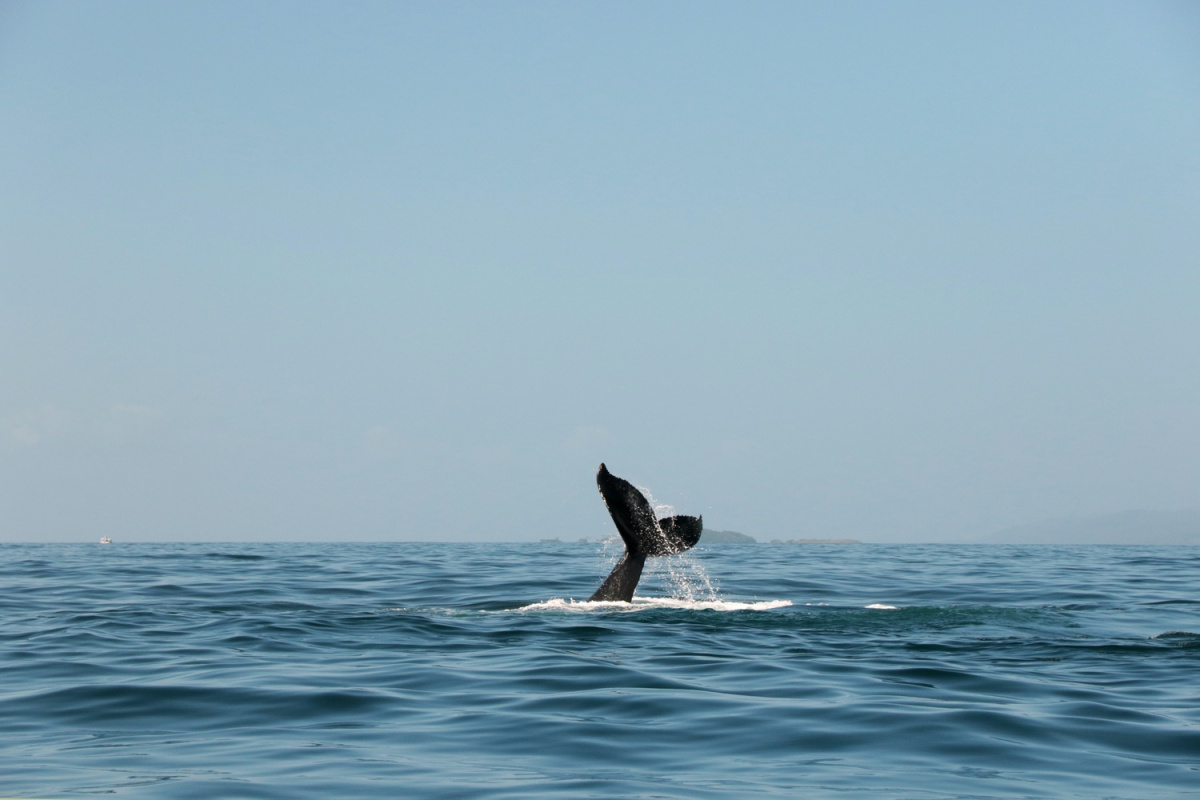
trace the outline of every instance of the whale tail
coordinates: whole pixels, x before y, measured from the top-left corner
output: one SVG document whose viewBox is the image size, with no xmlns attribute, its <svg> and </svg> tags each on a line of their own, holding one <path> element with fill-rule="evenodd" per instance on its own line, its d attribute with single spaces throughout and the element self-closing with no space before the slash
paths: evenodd
<svg viewBox="0 0 1200 800">
<path fill-rule="evenodd" d="M 701 517 L 673 516 L 658 520 L 643 493 L 627 481 L 610 473 L 602 462 L 597 474 L 598 488 L 626 547 L 626 553 L 590 600 L 595 601 L 630 601 L 641 575 L 647 557 L 671 555 L 691 549 L 699 540 L 703 529 Z"/>
</svg>

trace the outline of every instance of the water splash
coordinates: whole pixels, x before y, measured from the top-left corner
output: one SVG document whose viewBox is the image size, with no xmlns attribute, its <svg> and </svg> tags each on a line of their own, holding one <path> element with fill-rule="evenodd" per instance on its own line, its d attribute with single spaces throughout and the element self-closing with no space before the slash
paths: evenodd
<svg viewBox="0 0 1200 800">
<path fill-rule="evenodd" d="M 635 597 L 632 602 L 614 601 L 579 601 L 568 599 L 556 598 L 506 611 L 485 611 L 479 613 L 490 614 L 518 612 L 545 611 L 584 613 L 601 611 L 628 613 L 656 609 L 702 610 L 726 612 L 735 611 L 765 611 L 792 606 L 792 602 L 787 600 L 773 600 L 750 602 L 715 600 L 690 600 L 668 597 Z"/>
<path fill-rule="evenodd" d="M 677 514 L 675 506 L 656 500 L 649 488 L 639 486 L 638 489 L 646 498 L 653 510 L 657 520 L 661 520 L 673 516 Z"/>
<path fill-rule="evenodd" d="M 648 578 L 661 580 L 670 595 L 688 601 L 718 601 L 718 588 L 716 583 L 708 574 L 704 567 L 691 551 L 682 553 L 650 559 L 647 563 Z"/>
<path fill-rule="evenodd" d="M 713 602 L 718 601 L 718 586 L 691 551 L 672 555 L 651 558 L 647 560 L 643 581 L 662 581 L 666 591 L 673 597 L 690 602 L 702 601 Z M 612 535 L 601 542 L 601 558 L 609 572 L 625 552 L 624 541 L 617 535 Z M 674 505 L 657 501 L 648 487 L 638 486 L 638 490 L 643 494 L 653 509 L 657 521 L 677 514 Z"/>
<path fill-rule="evenodd" d="M 673 597 L 689 601 L 716 601 L 719 596 L 719 585 L 708 573 L 692 551 L 647 559 L 642 581 L 646 583 L 659 582 L 666 593 Z M 626 552 L 623 540 L 615 535 L 602 541 L 599 555 L 604 571 L 610 571 Z"/>
<path fill-rule="evenodd" d="M 601 547 L 599 554 L 605 572 L 611 571 L 626 551 L 624 542 L 618 534 L 614 533 L 600 541 Z"/>
</svg>

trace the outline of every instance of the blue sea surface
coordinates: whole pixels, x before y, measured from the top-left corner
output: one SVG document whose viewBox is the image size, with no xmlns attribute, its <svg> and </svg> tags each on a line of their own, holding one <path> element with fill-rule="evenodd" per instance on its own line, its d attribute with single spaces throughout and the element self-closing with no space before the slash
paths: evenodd
<svg viewBox="0 0 1200 800">
<path fill-rule="evenodd" d="M 584 603 L 610 567 L 614 548 L 577 544 L 118 544 L 3 546 L 0 557 L 0 796 L 60 798 L 107 794 L 136 798 L 454 797 L 475 798 L 561 797 L 1112 798 L 1200 797 L 1200 547 L 862 545 L 714 545 L 653 563 L 632 605 Z"/>
</svg>

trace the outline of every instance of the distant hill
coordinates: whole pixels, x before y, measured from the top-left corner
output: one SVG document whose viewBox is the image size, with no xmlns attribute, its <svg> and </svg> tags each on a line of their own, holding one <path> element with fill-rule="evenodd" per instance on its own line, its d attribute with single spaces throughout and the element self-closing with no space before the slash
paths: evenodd
<svg viewBox="0 0 1200 800">
<path fill-rule="evenodd" d="M 757 540 L 748 535 L 733 531 L 726 531 L 704 528 L 701 537 L 701 544 L 722 544 L 726 543 L 749 544 L 756 544 Z M 601 537 L 590 541 L 586 538 L 580 538 L 573 543 L 582 544 L 596 543 L 604 541 Z M 541 543 L 563 543 L 559 538 L 545 538 L 540 540 Z"/>
<path fill-rule="evenodd" d="M 1162 511 L 1130 510 L 1105 515 L 1048 520 L 1008 528 L 984 537 L 982 541 L 993 543 L 1032 544 L 1139 544 L 1162 545 L 1200 545 L 1200 508 L 1180 511 Z"/>
<path fill-rule="evenodd" d="M 748 535 L 733 531 L 728 531 L 716 530 L 705 528 L 701 535 L 701 543 L 705 544 L 724 543 L 752 544 L 757 543 L 757 540 Z"/>
</svg>

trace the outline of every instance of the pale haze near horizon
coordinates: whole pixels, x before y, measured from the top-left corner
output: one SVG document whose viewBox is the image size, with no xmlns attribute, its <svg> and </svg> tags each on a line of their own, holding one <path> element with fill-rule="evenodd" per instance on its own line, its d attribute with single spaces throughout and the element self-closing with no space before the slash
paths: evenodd
<svg viewBox="0 0 1200 800">
<path fill-rule="evenodd" d="M 4 541 L 525 540 L 606 536 L 612 528 L 593 483 L 599 462 L 712 527 L 769 538 L 848 537 L 881 542 L 968 539 L 1044 518 L 1200 506 L 1200 15 L 1190 3 L 517 3 L 8 3 L 0 5 L 0 533 Z"/>
</svg>

